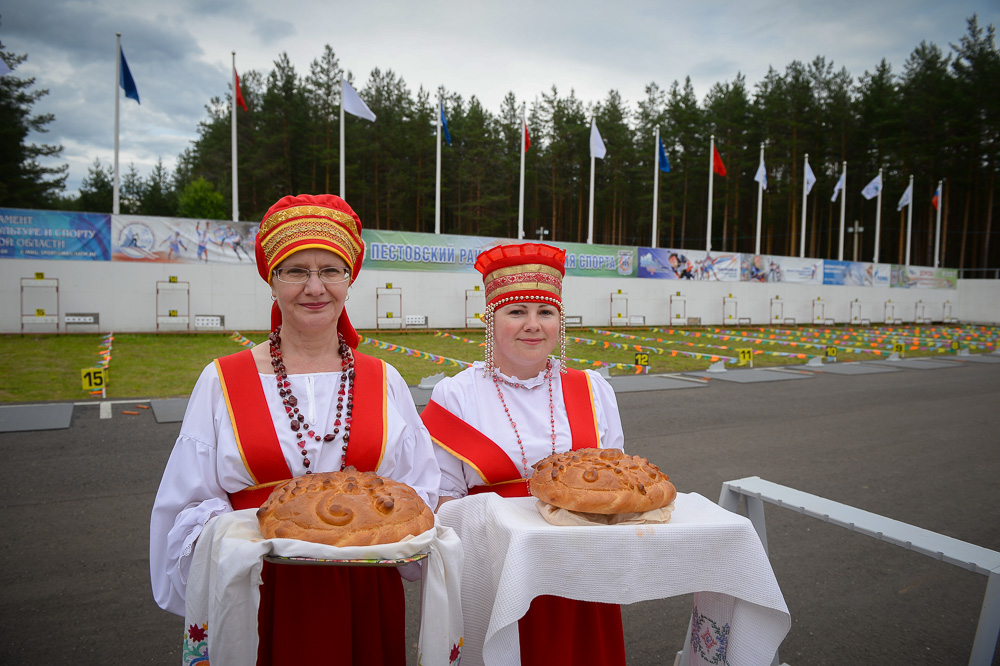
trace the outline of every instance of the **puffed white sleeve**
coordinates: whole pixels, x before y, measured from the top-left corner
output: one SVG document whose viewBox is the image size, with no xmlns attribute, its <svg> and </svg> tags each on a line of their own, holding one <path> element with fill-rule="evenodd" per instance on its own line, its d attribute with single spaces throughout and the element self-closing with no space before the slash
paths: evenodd
<svg viewBox="0 0 1000 666">
<path fill-rule="evenodd" d="M 430 436 L 417 411 L 408 387 L 397 370 L 387 363 L 387 387 L 389 401 L 402 422 L 402 433 L 395 435 L 397 440 L 392 447 L 388 441 L 386 457 L 379 468 L 379 474 L 410 485 L 433 510 L 437 504 L 440 481 L 440 471 L 435 458 L 434 449 Z"/>
<path fill-rule="evenodd" d="M 440 471 L 440 484 L 439 495 L 443 497 L 458 498 L 465 497 L 469 491 L 469 483 L 467 477 L 466 464 L 442 446 L 435 444 L 433 448 Z M 457 417 L 464 418 L 466 407 L 464 397 L 469 394 L 462 390 L 460 384 L 464 376 L 461 372 L 458 376 L 443 378 L 434 386 L 431 397 L 433 401 Z"/>
<path fill-rule="evenodd" d="M 190 396 L 180 432 L 165 468 L 152 510 L 150 522 L 150 572 L 154 599 L 160 607 L 178 615 L 184 615 L 186 585 L 195 542 L 210 518 L 232 510 L 227 494 L 220 484 L 218 475 L 217 430 L 219 419 L 229 420 L 214 364 L 210 364 L 203 372 Z"/>
<path fill-rule="evenodd" d="M 599 429 L 602 448 L 616 448 L 624 450 L 624 437 L 621 419 L 614 390 L 604 377 L 595 371 L 585 370 L 590 377 Z"/>
</svg>

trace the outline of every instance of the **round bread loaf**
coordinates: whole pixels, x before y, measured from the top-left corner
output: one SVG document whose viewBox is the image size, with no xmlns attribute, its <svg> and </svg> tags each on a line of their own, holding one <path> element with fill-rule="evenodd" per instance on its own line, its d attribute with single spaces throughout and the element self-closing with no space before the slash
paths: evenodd
<svg viewBox="0 0 1000 666">
<path fill-rule="evenodd" d="M 591 448 L 554 454 L 535 463 L 530 482 L 530 494 L 546 503 L 575 512 L 605 514 L 639 513 L 661 508 L 670 504 L 676 498 L 676 490 L 669 478 L 645 458 L 627 455 L 620 449 L 601 449 Z"/>
<path fill-rule="evenodd" d="M 289 538 L 340 547 L 377 545 L 397 542 L 409 535 L 417 536 L 434 526 L 433 512 L 411 487 L 370 472 L 359 473 L 352 466 L 342 471 L 310 474 L 294 478 L 275 487 L 268 499 L 257 511 L 260 533 L 267 538 Z"/>
</svg>

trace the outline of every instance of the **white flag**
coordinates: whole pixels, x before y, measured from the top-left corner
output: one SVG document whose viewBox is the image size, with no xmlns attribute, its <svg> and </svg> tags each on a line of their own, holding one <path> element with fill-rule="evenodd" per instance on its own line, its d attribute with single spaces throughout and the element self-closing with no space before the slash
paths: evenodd
<svg viewBox="0 0 1000 666">
<path fill-rule="evenodd" d="M 805 176 L 806 194 L 808 195 L 816 182 L 816 178 L 814 173 L 807 161 L 805 167 Z"/>
<path fill-rule="evenodd" d="M 763 190 L 767 190 L 767 179 L 765 166 L 763 160 L 761 160 L 759 167 L 754 178 L 754 180 L 760 183 Z"/>
<path fill-rule="evenodd" d="M 844 175 L 843 172 L 835 185 L 831 199 L 831 202 L 836 202 L 838 195 L 844 186 Z"/>
<path fill-rule="evenodd" d="M 592 158 L 604 159 L 606 155 L 606 147 L 599 131 L 596 125 L 596 121 L 592 120 L 592 127 L 590 141 L 590 150 Z"/>
<path fill-rule="evenodd" d="M 882 188 L 882 176 L 881 173 L 867 184 L 862 191 L 862 195 L 868 200 L 874 199 L 878 195 Z"/>
<path fill-rule="evenodd" d="M 344 111 L 373 122 L 376 120 L 376 116 L 359 96 L 353 87 L 343 78 L 342 102 Z"/>
<path fill-rule="evenodd" d="M 906 189 L 899 200 L 897 207 L 897 211 L 901 211 L 903 207 L 907 206 L 911 204 L 912 188 L 912 182 Z"/>
</svg>

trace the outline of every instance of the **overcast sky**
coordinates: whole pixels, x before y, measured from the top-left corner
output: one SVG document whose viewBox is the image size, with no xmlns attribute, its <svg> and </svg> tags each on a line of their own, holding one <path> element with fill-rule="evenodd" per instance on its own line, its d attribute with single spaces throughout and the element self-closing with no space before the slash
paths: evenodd
<svg viewBox="0 0 1000 666">
<path fill-rule="evenodd" d="M 159 157 L 172 172 L 178 155 L 195 138 L 209 98 L 226 94 L 230 80 L 231 52 L 237 51 L 237 70 L 267 72 L 285 51 L 301 77 L 328 43 L 362 89 L 374 67 L 396 71 L 414 93 L 422 86 L 433 91 L 440 85 L 467 98 L 475 95 L 495 114 L 506 92 L 531 101 L 555 85 L 564 95 L 572 88 L 585 103 L 598 102 L 613 88 L 632 106 L 645 96 L 644 87 L 653 80 L 663 88 L 690 75 L 700 101 L 714 83 L 730 81 L 742 71 L 751 90 L 772 65 L 781 72 L 793 60 L 808 62 L 820 54 L 857 78 L 886 58 L 897 74 L 920 41 L 934 42 L 946 52 L 966 33 L 966 18 L 978 13 L 980 26 L 1000 24 L 999 0 L 856 0 L 630 1 L 611 2 L 431 0 L 427 1 L 239 0 L 12 0 L 0 8 L 0 38 L 6 51 L 29 56 L 14 75 L 36 77 L 36 87 L 51 91 L 35 105 L 34 112 L 56 114 L 48 135 L 33 135 L 33 141 L 64 145 L 62 160 L 70 165 L 67 193 L 75 193 L 95 158 L 112 163 L 116 32 L 121 32 L 123 48 L 143 103 L 121 98 L 120 159 L 123 171 L 134 162 L 145 177 Z"/>
</svg>

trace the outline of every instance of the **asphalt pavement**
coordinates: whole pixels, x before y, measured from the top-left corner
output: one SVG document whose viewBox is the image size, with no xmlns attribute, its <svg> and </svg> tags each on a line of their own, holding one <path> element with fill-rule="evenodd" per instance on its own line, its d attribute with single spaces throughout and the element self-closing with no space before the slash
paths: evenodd
<svg viewBox="0 0 1000 666">
<path fill-rule="evenodd" d="M 647 457 L 670 475 L 678 490 L 718 500 L 722 482 L 754 475 L 998 551 L 1000 544 L 1000 363 L 959 362 L 928 369 L 898 366 L 875 372 L 815 372 L 813 367 L 782 371 L 802 374 L 793 381 L 733 382 L 716 377 L 677 391 L 697 378 L 645 382 L 641 391 L 615 380 L 628 451 Z M 183 620 L 157 608 L 151 597 L 148 570 L 148 516 L 161 474 L 181 424 L 156 422 L 153 411 L 114 404 L 111 419 L 101 419 L 98 404 L 74 407 L 69 429 L 0 433 L 5 479 L 0 486 L 0 519 L 8 536 L 0 557 L 0 664 L 179 664 Z M 780 649 L 781 661 L 793 666 L 839 664 L 967 664 L 988 578 L 770 504 L 766 512 L 769 557 L 793 619 L 791 629 Z M 628 663 L 639 666 L 669 664 L 682 644 L 692 603 L 689 596 L 624 606 Z M 410 602 L 408 640 L 416 641 L 418 584 L 407 585 Z"/>
</svg>

